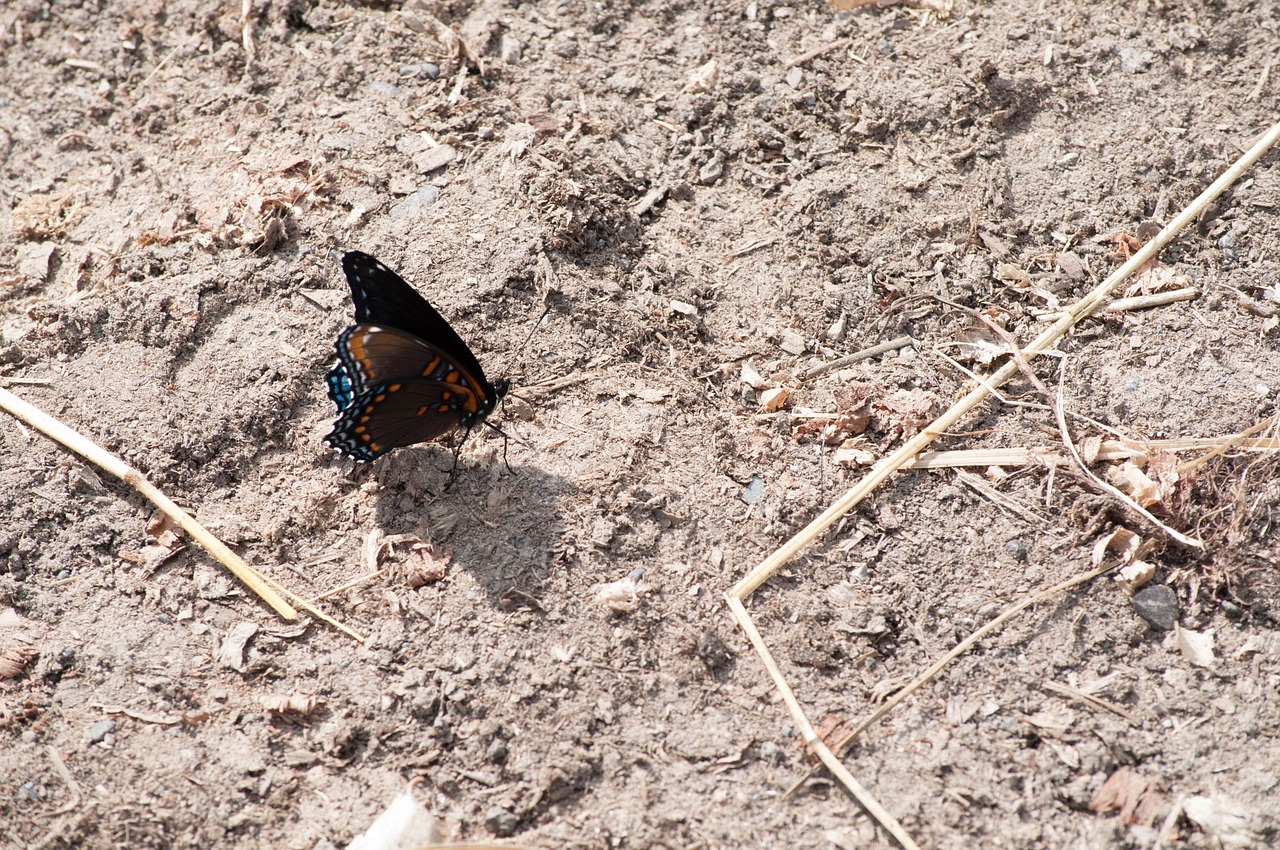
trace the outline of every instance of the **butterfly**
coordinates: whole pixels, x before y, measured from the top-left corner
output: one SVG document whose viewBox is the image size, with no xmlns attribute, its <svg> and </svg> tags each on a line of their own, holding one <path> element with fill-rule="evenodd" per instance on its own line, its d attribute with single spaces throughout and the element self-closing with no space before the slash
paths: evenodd
<svg viewBox="0 0 1280 850">
<path fill-rule="evenodd" d="M 431 440 L 460 428 L 468 431 L 485 420 L 508 390 L 507 380 L 488 381 L 475 355 L 453 329 L 423 297 L 392 270 L 368 254 L 353 250 L 342 255 L 342 265 L 353 296 L 356 323 L 342 331 L 335 342 L 338 362 L 326 375 L 327 391 L 340 413 L 325 441 L 342 454 L 367 463 L 394 448 Z"/>
</svg>

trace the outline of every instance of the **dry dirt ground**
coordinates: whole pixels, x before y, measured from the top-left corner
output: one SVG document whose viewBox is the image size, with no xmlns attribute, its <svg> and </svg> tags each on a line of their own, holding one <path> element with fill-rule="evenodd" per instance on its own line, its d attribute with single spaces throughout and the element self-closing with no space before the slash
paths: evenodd
<svg viewBox="0 0 1280 850">
<path fill-rule="evenodd" d="M 783 799 L 811 763 L 763 667 L 729 616 L 721 594 L 865 473 L 839 446 L 879 458 L 959 396 L 1000 338 L 972 315 L 977 310 L 1025 342 L 1179 211 L 1277 119 L 1280 29 L 1273 0 L 958 3 L 949 13 L 892 4 L 842 12 L 820 2 L 361 2 L 290 0 L 11 1 L 0 9 L 0 374 L 9 388 L 126 459 L 266 573 L 308 598 L 385 569 L 324 601 L 326 610 L 369 635 L 363 646 L 326 625 L 281 622 L 190 539 L 169 540 L 137 493 L 5 415 L 0 432 L 0 834 L 5 846 L 341 848 L 415 777 L 417 796 L 463 840 L 513 839 L 531 847 L 886 847 L 892 840 L 823 775 Z M 1276 571 L 1280 477 L 1271 455 L 1231 451 L 1163 485 L 1156 513 L 1205 547 L 1174 545 L 1066 464 L 971 471 L 1008 501 L 1004 507 L 951 470 L 901 472 L 750 599 L 749 607 L 811 719 L 851 723 L 1012 602 L 1089 569 L 1095 542 L 1121 525 L 1142 534 L 1165 622 L 1150 625 L 1116 581 L 1103 577 L 1015 616 L 870 729 L 845 762 L 923 847 L 1266 847 L 1280 842 L 1280 584 Z M 1140 440 L 1237 434 L 1277 412 L 1280 165 L 1273 151 L 1165 252 L 1146 288 L 1196 287 L 1194 299 L 1084 321 L 1036 371 L 1081 442 L 1115 433 Z M 404 448 L 363 467 L 337 458 L 321 441 L 334 416 L 322 379 L 352 308 L 333 250 L 374 253 L 426 293 L 515 394 L 493 418 L 511 437 L 479 432 L 465 444 L 452 490 L 449 444 Z M 1064 448 L 1044 392 L 1020 376 L 934 448 Z M 915 344 L 805 382 L 802 369 L 904 334 Z M 600 584 L 640 576 L 636 609 L 613 612 L 595 601 Z M 742 378 L 744 364 L 791 391 L 776 413 Z M 1174 619 L 1215 646 L 1196 666 L 1168 628 Z M 1153 450 L 1148 471 L 1173 468 Z"/>
</svg>

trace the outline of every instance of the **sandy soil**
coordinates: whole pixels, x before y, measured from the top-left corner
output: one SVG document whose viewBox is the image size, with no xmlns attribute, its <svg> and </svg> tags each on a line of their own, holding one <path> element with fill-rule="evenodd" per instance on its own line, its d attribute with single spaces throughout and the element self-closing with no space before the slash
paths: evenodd
<svg viewBox="0 0 1280 850">
<path fill-rule="evenodd" d="M 325 601 L 326 610 L 370 636 L 363 646 L 325 625 L 280 622 L 190 539 L 169 540 L 141 496 L 6 416 L 0 422 L 0 827 L 5 847 L 344 847 L 415 777 L 419 799 L 462 840 L 512 839 L 536 847 L 892 847 L 840 787 L 821 775 L 783 799 L 812 763 L 761 664 L 729 616 L 721 594 L 865 473 L 839 446 L 879 458 L 960 395 L 999 340 L 970 310 L 1026 341 L 1189 202 L 1277 119 L 1280 25 L 1272 3 L 1235 0 L 959 4 L 947 15 L 894 5 L 841 12 L 819 2 L 250 2 L 128 0 L 111 3 L 16 0 L 0 10 L 0 381 L 139 468 L 250 562 L 307 597 L 386 569 Z M 1151 625 L 1116 581 L 1104 577 L 1014 617 L 869 730 L 845 763 L 923 847 L 1266 847 L 1280 842 L 1280 583 L 1276 572 L 1280 477 L 1271 455 L 1230 452 L 1165 485 L 1154 511 L 1205 547 L 1173 545 L 1066 464 L 970 471 L 1008 500 L 1002 506 L 953 470 L 902 472 L 750 599 L 750 609 L 810 717 L 850 724 L 1014 601 L 1089 569 L 1094 544 L 1117 526 L 1141 533 L 1166 622 Z M 1085 321 L 1037 373 L 1070 413 L 1075 439 L 1210 437 L 1238 433 L 1277 412 L 1280 166 L 1273 152 L 1163 255 L 1145 288 L 1196 287 L 1195 299 Z M 511 435 L 473 434 L 449 490 L 450 444 L 404 448 L 363 467 L 339 459 L 321 442 L 334 416 L 322 380 L 352 307 L 334 250 L 372 252 L 428 295 L 514 395 L 492 419 Z M 1021 377 L 935 447 L 1064 449 L 1044 393 Z M 916 344 L 805 382 L 802 370 L 903 334 Z M 601 584 L 640 575 L 636 610 L 613 612 L 594 601 Z M 742 379 L 744 364 L 791 392 L 776 413 Z M 1208 666 L 1192 665 L 1170 624 L 1215 640 Z M 1204 452 L 1151 453 L 1152 476 Z"/>
</svg>

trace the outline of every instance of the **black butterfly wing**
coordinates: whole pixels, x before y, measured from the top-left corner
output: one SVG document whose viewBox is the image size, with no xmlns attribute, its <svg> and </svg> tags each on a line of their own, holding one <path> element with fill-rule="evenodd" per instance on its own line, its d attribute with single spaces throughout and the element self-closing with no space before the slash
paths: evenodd
<svg viewBox="0 0 1280 850">
<path fill-rule="evenodd" d="M 506 390 L 506 382 L 488 383 L 474 354 L 441 316 L 405 281 L 370 255 L 352 251 L 343 255 L 343 266 L 352 292 L 357 323 L 342 331 L 335 344 L 339 361 L 326 376 L 327 391 L 340 413 L 325 441 L 342 453 L 362 461 L 370 461 L 393 448 L 431 440 L 460 427 L 469 429 L 485 419 Z"/>
<path fill-rule="evenodd" d="M 434 439 L 458 427 L 471 411 L 479 409 L 485 403 L 466 385 L 432 380 L 407 379 L 391 383 L 371 385 L 357 395 L 342 412 L 324 441 L 340 452 L 360 461 L 370 461 L 392 449 Z"/>
<path fill-rule="evenodd" d="M 348 251 L 342 257 L 343 268 L 352 292 L 357 323 L 385 326 L 405 331 L 435 346 L 468 372 L 483 386 L 486 382 L 483 370 L 471 350 L 447 322 L 420 294 L 393 271 L 370 255 L 357 251 Z"/>
<path fill-rule="evenodd" d="M 340 411 L 348 407 L 355 398 L 373 385 L 390 383 L 400 380 L 428 380 L 465 385 L 474 396 L 482 399 L 493 394 L 488 384 L 469 372 L 448 353 L 423 339 L 398 328 L 361 323 L 349 327 L 340 334 L 335 343 L 339 363 L 325 376 L 330 396 Z"/>
</svg>

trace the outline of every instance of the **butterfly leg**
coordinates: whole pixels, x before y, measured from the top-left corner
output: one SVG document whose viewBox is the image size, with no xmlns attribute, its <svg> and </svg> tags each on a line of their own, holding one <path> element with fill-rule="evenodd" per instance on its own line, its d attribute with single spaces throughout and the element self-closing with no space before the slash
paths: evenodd
<svg viewBox="0 0 1280 850">
<path fill-rule="evenodd" d="M 514 470 L 510 465 L 508 459 L 508 452 L 509 438 L 506 432 L 498 426 L 485 419 L 484 424 L 503 437 L 504 442 L 503 449 L 503 456 L 504 464 L 510 473 L 515 474 Z"/>
<path fill-rule="evenodd" d="M 452 491 L 456 482 L 461 450 L 472 432 L 473 427 L 469 427 L 456 442 L 453 449 L 453 461 L 449 473 L 449 478 L 445 488 L 445 492 Z M 498 426 L 485 420 L 484 424 L 502 436 L 504 441 L 503 454 L 503 460 L 509 472 L 516 474 L 508 462 L 507 452 L 510 436 Z"/>
<path fill-rule="evenodd" d="M 463 435 L 461 439 L 457 440 L 453 448 L 453 458 L 444 490 L 444 492 L 453 492 L 457 481 L 457 475 L 460 459 L 460 453 L 462 448 L 466 441 L 466 437 L 471 433 L 469 428 Z"/>
</svg>

